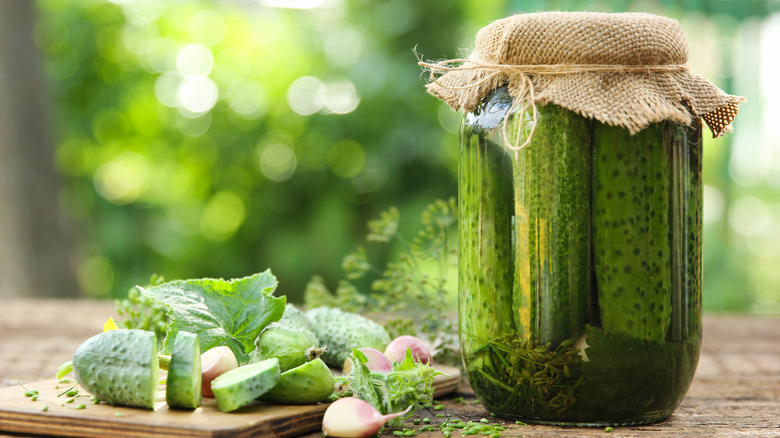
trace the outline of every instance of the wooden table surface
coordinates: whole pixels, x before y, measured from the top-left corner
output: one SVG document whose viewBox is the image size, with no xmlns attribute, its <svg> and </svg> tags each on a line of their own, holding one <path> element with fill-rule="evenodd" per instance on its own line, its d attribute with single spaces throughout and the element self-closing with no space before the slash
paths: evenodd
<svg viewBox="0 0 780 438">
<path fill-rule="evenodd" d="M 706 315 L 704 319 L 704 334 L 701 357 L 693 383 L 681 405 L 669 419 L 651 425 L 631 427 L 617 427 L 608 434 L 613 437 L 780 437 L 780 318 L 724 315 Z M 101 330 L 107 317 L 115 314 L 113 303 L 75 300 L 24 300 L 0 300 L 0 387 L 15 385 L 17 380 L 27 382 L 52 378 L 59 365 L 70 358 L 80 342 Z M 488 418 L 493 425 L 502 421 L 491 417 L 479 403 L 463 403 L 456 401 L 459 397 L 468 402 L 475 399 L 467 382 L 463 382 L 458 392 L 439 400 L 446 407 L 441 411 L 419 412 L 420 417 L 429 417 L 436 421 L 436 414 L 443 413 L 468 421 Z M 507 420 L 508 429 L 501 436 L 550 437 L 579 437 L 606 436 L 605 428 L 569 428 L 546 426 L 518 426 Z M 443 437 L 441 432 L 418 433 L 418 437 Z M 306 438 L 321 438 L 322 434 L 318 431 L 302 436 Z M 0 436 L 20 436 L 11 434 L 0 432 Z M 392 432 L 385 432 L 384 436 L 392 437 Z"/>
</svg>

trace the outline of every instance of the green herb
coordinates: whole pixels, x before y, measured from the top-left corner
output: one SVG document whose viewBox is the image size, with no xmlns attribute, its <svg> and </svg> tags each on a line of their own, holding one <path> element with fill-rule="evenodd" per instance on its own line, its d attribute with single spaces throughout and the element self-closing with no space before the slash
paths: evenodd
<svg viewBox="0 0 780 438">
<path fill-rule="evenodd" d="M 472 353 L 466 360 L 473 366 L 473 380 L 477 381 L 476 386 L 483 389 L 483 395 L 491 407 L 495 407 L 498 411 L 513 411 L 519 406 L 532 410 L 541 406 L 554 411 L 565 411 L 573 402 L 582 378 L 582 360 L 577 349 L 569 348 L 570 340 L 563 341 L 556 349 L 551 349 L 550 344 L 541 345 L 533 341 L 508 337 L 501 342 L 487 342 Z"/>
<path fill-rule="evenodd" d="M 64 391 L 58 394 L 57 397 L 60 397 L 67 394 L 73 390 L 78 386 L 74 384 L 75 385 L 73 385 Z"/>
<path fill-rule="evenodd" d="M 209 279 L 174 281 L 147 288 L 139 287 L 140 292 L 145 296 L 166 306 L 171 320 L 164 343 L 163 354 L 170 354 L 176 334 L 180 331 L 198 333 L 201 352 L 217 346 L 225 345 L 231 348 L 240 363 L 246 363 L 251 352 L 256 348 L 255 341 L 260 333 L 267 325 L 280 319 L 284 311 L 286 298 L 272 296 L 278 282 L 269 269 L 264 272 L 248 277 L 233 280 Z"/>
<path fill-rule="evenodd" d="M 38 394 L 35 394 L 31 396 L 31 401 L 37 401 L 38 397 Z"/>
<path fill-rule="evenodd" d="M 72 362 L 70 360 L 65 362 L 59 367 L 57 372 L 55 376 L 57 378 L 59 383 L 72 383 L 72 381 L 63 378 L 68 374 L 71 373 L 73 369 Z M 58 385 L 57 389 L 60 387 Z"/>
<path fill-rule="evenodd" d="M 127 329 L 136 329 L 152 331 L 157 335 L 158 345 L 162 347 L 166 331 L 169 324 L 170 320 L 166 313 L 166 307 L 143 295 L 135 286 L 128 291 L 128 298 L 121 300 L 115 300 L 115 306 L 118 316 L 123 318 L 120 322 L 121 327 Z M 164 283 L 164 278 L 155 274 L 151 277 L 148 287 L 156 286 Z"/>
<path fill-rule="evenodd" d="M 449 313 L 452 307 L 450 298 L 455 292 L 447 281 L 449 269 L 457 264 L 454 240 L 457 218 L 455 199 L 433 201 L 422 213 L 421 228 L 413 239 L 407 240 L 399 233 L 400 213 L 397 208 L 391 207 L 379 214 L 379 218 L 369 221 L 366 239 L 367 243 L 387 245 L 388 261 L 384 268 L 370 262 L 368 250 L 363 246 L 358 247 L 343 259 L 342 267 L 346 278 L 339 282 L 335 294 L 329 291 L 321 277 L 312 277 L 304 293 L 304 303 L 307 308 L 313 308 L 327 305 L 340 308 L 345 311 L 357 313 L 390 315 L 384 323 L 392 338 L 405 334 L 414 335 L 431 343 L 439 363 L 460 364 L 460 357 L 456 323 Z M 397 245 L 401 252 L 395 256 L 392 244 Z M 426 273 L 431 266 L 436 270 L 436 276 Z"/>
<path fill-rule="evenodd" d="M 43 405 L 41 409 L 43 412 L 47 412 L 49 410 L 49 406 L 47 405 Z"/>
<path fill-rule="evenodd" d="M 469 421 L 468 423 L 460 422 L 454 425 L 455 428 L 461 429 L 461 433 L 463 436 L 472 435 L 479 435 L 488 436 L 492 438 L 497 438 L 501 436 L 501 433 L 507 429 L 499 424 L 490 424 L 490 421 L 486 419 L 482 419 L 478 422 Z"/>
<path fill-rule="evenodd" d="M 16 383 L 24 389 L 25 391 L 24 395 L 27 397 L 31 397 L 36 395 L 40 392 L 37 390 L 30 390 L 23 385 L 19 380 L 16 380 Z"/>
<path fill-rule="evenodd" d="M 396 427 L 400 425 L 401 420 L 413 416 L 415 409 L 431 404 L 433 397 L 433 381 L 435 376 L 441 374 L 435 371 L 431 366 L 414 361 L 409 350 L 402 362 L 393 362 L 393 370 L 386 373 L 379 373 L 371 372 L 366 365 L 367 358 L 360 350 L 354 349 L 350 357 L 354 366 L 351 372 L 339 386 L 340 396 L 348 394 L 366 401 L 383 414 L 399 412 L 411 406 L 412 408 L 407 415 L 391 420 L 387 425 Z M 424 418 L 423 423 L 429 423 L 430 419 Z"/>
<path fill-rule="evenodd" d="M 608 433 L 613 431 L 615 429 L 612 427 L 607 426 L 609 427 L 605 427 L 605 432 L 607 432 Z"/>
</svg>

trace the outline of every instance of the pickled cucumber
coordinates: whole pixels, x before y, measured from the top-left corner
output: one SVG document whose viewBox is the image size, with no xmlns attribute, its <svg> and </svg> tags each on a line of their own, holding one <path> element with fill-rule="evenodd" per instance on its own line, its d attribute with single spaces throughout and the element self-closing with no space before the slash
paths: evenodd
<svg viewBox="0 0 780 438">
<path fill-rule="evenodd" d="M 617 331 L 641 340 L 664 341 L 671 320 L 672 306 L 672 274 L 670 236 L 671 145 L 663 141 L 664 123 L 656 123 L 633 135 L 625 128 L 599 124 L 593 126 L 594 163 L 593 168 L 593 236 L 594 270 L 598 287 L 598 301 L 602 326 L 606 332 Z"/>
</svg>

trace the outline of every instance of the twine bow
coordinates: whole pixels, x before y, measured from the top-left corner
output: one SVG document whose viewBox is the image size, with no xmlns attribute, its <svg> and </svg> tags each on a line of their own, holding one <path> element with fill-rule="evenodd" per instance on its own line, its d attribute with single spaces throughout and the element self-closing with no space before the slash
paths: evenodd
<svg viewBox="0 0 780 438">
<path fill-rule="evenodd" d="M 524 65 L 491 63 L 476 58 L 472 55 L 469 59 L 460 58 L 440 61 L 435 63 L 419 61 L 418 65 L 429 71 L 431 82 L 443 88 L 455 90 L 472 89 L 502 76 L 505 82 L 511 82 L 514 100 L 502 124 L 502 132 L 506 147 L 516 152 L 528 146 L 532 139 L 538 123 L 538 113 L 536 103 L 533 75 L 564 75 L 591 72 L 620 73 L 645 73 L 685 71 L 689 70 L 688 66 L 679 64 L 657 65 L 577 64 L 532 64 Z M 532 126 L 524 142 L 519 145 L 522 131 L 518 130 L 514 143 L 511 143 L 507 137 L 507 127 L 509 116 L 518 109 L 523 113 L 530 109 L 532 109 Z M 440 82 L 437 76 L 452 71 L 479 71 L 489 73 L 482 78 L 471 83 L 459 86 L 446 85 Z"/>
</svg>

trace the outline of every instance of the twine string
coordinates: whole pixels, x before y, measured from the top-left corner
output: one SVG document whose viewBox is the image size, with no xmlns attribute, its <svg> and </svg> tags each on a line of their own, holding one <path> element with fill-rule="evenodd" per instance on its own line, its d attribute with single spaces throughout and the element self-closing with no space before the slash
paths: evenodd
<svg viewBox="0 0 780 438">
<path fill-rule="evenodd" d="M 514 100 L 502 124 L 502 133 L 506 147 L 516 152 L 520 151 L 529 145 L 538 124 L 538 112 L 536 103 L 534 86 L 532 75 L 565 75 L 594 72 L 611 73 L 655 73 L 685 71 L 689 70 L 688 65 L 678 64 L 646 65 L 606 64 L 503 64 L 487 62 L 473 56 L 468 59 L 460 58 L 440 61 L 433 63 L 420 60 L 418 65 L 429 71 L 431 82 L 443 88 L 454 90 L 472 89 L 502 76 L 515 86 L 513 93 Z M 507 137 L 507 124 L 512 113 L 519 109 L 520 115 L 532 109 L 532 122 L 531 129 L 524 142 L 520 144 L 522 129 L 519 129 L 513 143 Z M 478 80 L 461 86 L 445 85 L 438 80 L 445 73 L 456 71 L 475 71 L 488 73 Z"/>
</svg>

